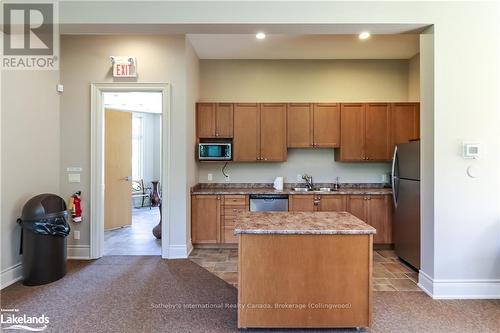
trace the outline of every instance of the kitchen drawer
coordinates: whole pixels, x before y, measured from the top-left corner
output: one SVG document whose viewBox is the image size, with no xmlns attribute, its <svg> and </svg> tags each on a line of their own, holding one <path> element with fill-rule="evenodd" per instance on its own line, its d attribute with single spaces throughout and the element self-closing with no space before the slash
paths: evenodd
<svg viewBox="0 0 500 333">
<path fill-rule="evenodd" d="M 223 226 L 230 226 L 234 227 L 236 223 L 236 216 L 224 216 L 224 220 L 223 218 L 224 223 Z"/>
<path fill-rule="evenodd" d="M 225 195 L 224 198 L 224 204 L 227 205 L 233 206 L 236 205 L 243 206 L 247 205 L 247 196 L 243 195 Z"/>
<path fill-rule="evenodd" d="M 223 242 L 227 244 L 238 243 L 238 236 L 236 235 L 234 235 L 234 227 L 225 227 L 224 229 Z"/>
<path fill-rule="evenodd" d="M 246 206 L 235 205 L 233 206 L 225 206 L 224 209 L 224 216 L 235 216 L 244 212 L 248 211 L 250 209 Z"/>
</svg>

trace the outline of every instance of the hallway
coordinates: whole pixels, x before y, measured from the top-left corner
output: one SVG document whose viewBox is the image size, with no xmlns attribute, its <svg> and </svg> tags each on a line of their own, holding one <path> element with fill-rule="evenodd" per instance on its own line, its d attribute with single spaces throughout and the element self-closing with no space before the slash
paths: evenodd
<svg viewBox="0 0 500 333">
<path fill-rule="evenodd" d="M 104 252 L 104 256 L 115 255 L 161 255 L 161 240 L 155 238 L 152 233 L 152 228 L 158 224 L 160 216 L 158 207 L 146 207 L 142 208 L 132 208 L 132 225 L 112 230 L 105 231 Z"/>
</svg>

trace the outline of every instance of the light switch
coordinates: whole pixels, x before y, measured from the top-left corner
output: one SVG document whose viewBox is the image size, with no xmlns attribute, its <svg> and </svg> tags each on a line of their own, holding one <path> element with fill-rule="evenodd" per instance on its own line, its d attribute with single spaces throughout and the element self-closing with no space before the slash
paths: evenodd
<svg viewBox="0 0 500 333">
<path fill-rule="evenodd" d="M 74 238 L 75 240 L 79 240 L 80 238 L 80 231 L 76 230 L 75 230 L 73 234 L 74 234 Z"/>
<path fill-rule="evenodd" d="M 213 179 L 213 174 L 212 173 L 208 173 L 207 178 L 208 181 L 212 181 Z"/>
<path fill-rule="evenodd" d="M 80 183 L 80 174 L 68 174 L 68 182 L 73 183 Z"/>
</svg>

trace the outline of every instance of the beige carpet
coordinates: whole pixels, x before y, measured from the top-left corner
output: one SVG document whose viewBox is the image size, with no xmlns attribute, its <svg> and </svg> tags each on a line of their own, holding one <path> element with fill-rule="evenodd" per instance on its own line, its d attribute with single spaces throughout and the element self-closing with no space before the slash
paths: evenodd
<svg viewBox="0 0 500 333">
<path fill-rule="evenodd" d="M 235 304 L 237 300 L 236 288 L 189 260 L 163 260 L 155 256 L 110 256 L 94 261 L 69 261 L 70 271 L 65 278 L 48 285 L 36 287 L 26 287 L 17 283 L 1 291 L 1 308 L 18 308 L 20 314 L 33 315 L 45 314 L 50 320 L 47 332 L 236 332 L 236 310 L 224 308 L 224 304 Z M 499 332 L 500 300 L 435 301 L 421 292 L 374 292 L 374 320 L 371 332 L 423 332 L 427 333 L 442 332 Z M 189 308 L 191 304 L 211 304 L 214 308 L 209 309 Z M 321 330 L 321 332 L 351 332 L 355 330 Z M 257 330 L 262 333 L 268 330 Z"/>
</svg>

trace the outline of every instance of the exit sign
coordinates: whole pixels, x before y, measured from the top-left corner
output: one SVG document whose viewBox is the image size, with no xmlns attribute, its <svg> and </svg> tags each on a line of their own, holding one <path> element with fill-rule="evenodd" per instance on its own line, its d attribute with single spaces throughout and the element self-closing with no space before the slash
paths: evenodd
<svg viewBox="0 0 500 333">
<path fill-rule="evenodd" d="M 115 56 L 111 57 L 113 68 L 113 77 L 122 77 L 128 78 L 133 77 L 137 77 L 137 65 L 135 57 L 129 57 L 121 56 L 119 57 Z"/>
</svg>

